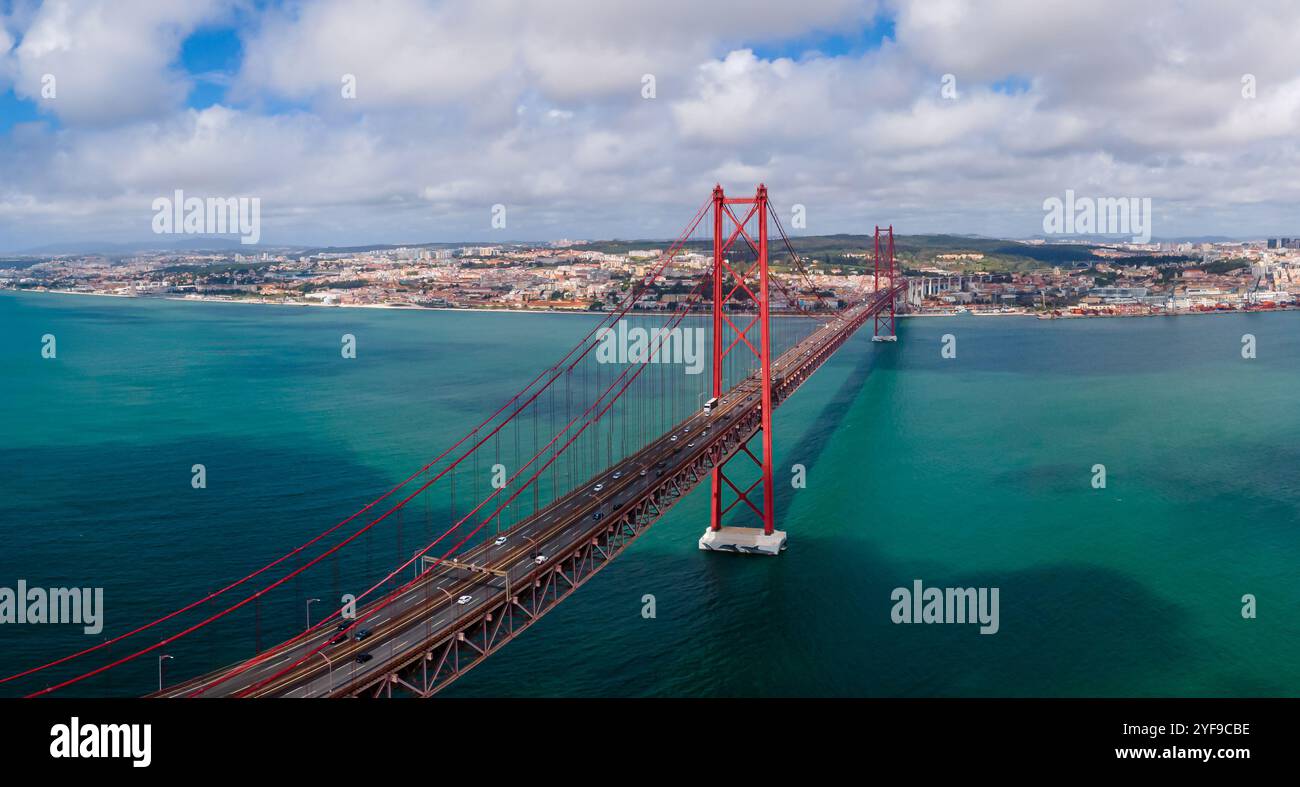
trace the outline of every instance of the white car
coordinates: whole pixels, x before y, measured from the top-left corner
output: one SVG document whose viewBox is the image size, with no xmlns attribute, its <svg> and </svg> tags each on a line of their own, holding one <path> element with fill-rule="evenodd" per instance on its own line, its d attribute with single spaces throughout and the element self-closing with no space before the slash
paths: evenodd
<svg viewBox="0 0 1300 787">
<path fill-rule="evenodd" d="M 612 474 L 612 479 L 616 480 L 622 477 L 622 473 L 621 471 L 617 471 Z"/>
<path fill-rule="evenodd" d="M 507 541 L 507 536 L 499 536 L 494 540 L 494 544 L 498 546 L 505 544 Z"/>
<path fill-rule="evenodd" d="M 535 564 L 540 565 L 546 562 L 547 557 L 543 555 L 538 555 L 534 560 Z"/>
<path fill-rule="evenodd" d="M 647 470 L 645 469 L 641 469 L 639 473 L 640 478 L 641 477 L 645 477 L 647 474 Z"/>
<path fill-rule="evenodd" d="M 465 605 L 471 602 L 474 598 L 470 595 L 462 595 L 457 599 L 456 603 L 460 605 Z"/>
<path fill-rule="evenodd" d="M 595 492 L 599 492 L 603 490 L 605 485 L 598 483 L 593 488 Z"/>
<path fill-rule="evenodd" d="M 670 440 L 671 442 L 675 442 L 678 440 L 678 436 L 675 434 L 671 436 Z"/>
</svg>

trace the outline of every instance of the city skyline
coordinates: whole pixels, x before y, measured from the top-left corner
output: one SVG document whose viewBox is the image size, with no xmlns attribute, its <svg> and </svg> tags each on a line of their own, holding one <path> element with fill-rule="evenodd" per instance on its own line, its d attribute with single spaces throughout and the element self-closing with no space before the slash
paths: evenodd
<svg viewBox="0 0 1300 787">
<path fill-rule="evenodd" d="M 807 224 L 791 234 L 863 233 L 874 223 L 893 224 L 904 234 L 946 233 L 1022 239 L 1042 235 L 1043 201 L 1065 194 L 1151 199 L 1153 238 L 1262 238 L 1288 235 L 1300 156 L 1292 133 L 1300 116 L 1300 9 L 1271 2 L 1250 13 L 1156 2 L 1140 25 L 1124 25 L 1126 5 L 998 2 L 980 5 L 814 0 L 798 8 L 763 2 L 743 16 L 676 1 L 649 6 L 552 3 L 543 11 L 509 0 L 463 5 L 408 0 L 250 3 L 216 0 L 163 8 L 144 3 L 8 1 L 0 7 L 0 251 L 12 253 L 64 244 L 145 244 L 151 240 L 152 202 L 179 189 L 205 197 L 261 200 L 261 246 L 350 246 L 387 243 L 495 242 L 674 237 L 690 196 L 720 182 L 731 191 L 766 181 L 784 215 L 803 205 Z"/>
</svg>

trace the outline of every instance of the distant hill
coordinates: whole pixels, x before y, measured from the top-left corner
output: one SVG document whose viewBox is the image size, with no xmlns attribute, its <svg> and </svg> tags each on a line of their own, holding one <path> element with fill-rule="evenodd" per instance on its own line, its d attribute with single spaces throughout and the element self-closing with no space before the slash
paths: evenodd
<svg viewBox="0 0 1300 787">
<path fill-rule="evenodd" d="M 1217 235 L 1207 235 L 1203 236 L 1151 236 L 1150 243 L 1238 243 L 1261 240 L 1265 236 L 1255 237 L 1236 237 Z M 1101 244 L 1129 242 L 1133 239 L 1131 234 L 1076 234 L 1071 237 L 1082 241 Z M 1027 237 L 1031 239 L 1053 241 L 1058 237 L 1039 234 Z M 1285 231 L 1266 237 L 1291 237 Z"/>
<path fill-rule="evenodd" d="M 962 262 L 942 261 L 942 266 L 978 270 L 1001 271 L 1028 269 L 1048 265 L 1066 265 L 1094 260 L 1090 247 L 1082 244 L 1037 244 L 975 236 L 935 234 L 931 235 L 895 235 L 895 256 L 900 263 L 909 266 L 933 266 L 937 254 L 969 252 L 986 255 L 983 260 Z M 869 253 L 873 250 L 874 236 L 862 234 L 833 234 L 829 235 L 791 237 L 791 243 L 798 254 L 808 262 L 836 267 L 863 267 L 871 261 L 848 255 Z M 647 240 L 633 241 L 614 240 L 589 243 L 581 248 L 611 253 L 623 253 L 635 249 L 665 249 L 668 242 Z M 711 240 L 689 241 L 687 250 L 708 254 L 712 248 Z M 779 240 L 770 251 L 774 263 L 786 256 L 785 250 Z"/>
<path fill-rule="evenodd" d="M 160 235 L 148 241 L 118 243 L 95 241 L 56 243 L 15 252 L 19 256 L 103 255 L 116 256 L 148 252 L 220 252 L 250 254 L 266 251 L 278 251 L 293 248 L 284 246 L 271 246 L 263 244 L 242 244 L 237 236 L 167 235 Z"/>
<path fill-rule="evenodd" d="M 1005 271 L 1031 269 L 1045 264 L 1062 265 L 1087 262 L 1093 259 L 1090 247 L 1082 244 L 1038 244 L 968 235 L 895 235 L 896 257 L 904 267 L 940 266 L 970 270 Z M 463 246 L 539 246 L 543 243 L 436 242 L 342 246 L 278 246 L 241 244 L 237 238 L 213 236 L 160 236 L 153 241 L 141 243 L 81 243 L 55 244 L 18 253 L 12 256 L 35 257 L 80 254 L 97 254 L 112 257 L 149 252 L 207 252 L 252 254 L 267 251 L 302 256 L 321 253 L 345 254 L 408 248 L 455 248 Z M 817 266 L 859 268 L 868 266 L 870 261 L 859 256 L 872 251 L 873 237 L 865 234 L 793 236 L 791 242 L 797 253 L 809 263 Z M 666 240 L 614 240 L 589 242 L 572 248 L 576 251 L 592 251 L 620 254 L 633 250 L 664 250 L 672 243 Z M 984 259 L 976 261 L 936 261 L 936 255 L 962 252 L 984 254 Z M 712 239 L 698 239 L 686 243 L 687 250 L 703 254 L 711 253 Z M 788 254 L 777 238 L 771 250 L 774 265 L 782 266 Z"/>
<path fill-rule="evenodd" d="M 414 243 L 372 244 L 368 245 L 350 246 L 296 247 L 294 253 L 306 256 L 317 254 L 352 254 L 373 251 L 387 251 L 402 248 L 419 248 L 436 249 L 457 248 L 468 246 L 515 245 L 517 244 L 498 244 L 486 242 L 424 242 Z"/>
</svg>

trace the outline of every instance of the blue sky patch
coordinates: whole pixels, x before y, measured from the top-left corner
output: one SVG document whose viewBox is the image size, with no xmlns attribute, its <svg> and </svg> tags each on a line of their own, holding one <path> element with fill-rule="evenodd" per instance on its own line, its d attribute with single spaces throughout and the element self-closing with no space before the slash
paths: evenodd
<svg viewBox="0 0 1300 787">
<path fill-rule="evenodd" d="M 880 48 L 886 39 L 895 39 L 894 19 L 884 16 L 878 16 L 868 25 L 856 30 L 823 31 L 795 38 L 758 44 L 750 47 L 756 55 L 764 59 L 787 58 L 798 60 L 811 52 L 833 57 L 855 57 Z"/>
<path fill-rule="evenodd" d="M 186 38 L 182 45 L 178 60 L 181 68 L 194 78 L 195 86 L 188 97 L 187 105 L 196 109 L 202 109 L 224 101 L 231 77 L 238 71 L 243 55 L 243 47 L 237 29 L 233 27 L 202 28 Z"/>
</svg>

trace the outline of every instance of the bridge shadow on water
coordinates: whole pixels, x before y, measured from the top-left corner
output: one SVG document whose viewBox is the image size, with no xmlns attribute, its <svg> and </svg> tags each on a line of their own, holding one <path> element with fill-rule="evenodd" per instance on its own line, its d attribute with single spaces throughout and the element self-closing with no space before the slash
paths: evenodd
<svg viewBox="0 0 1300 787">
<path fill-rule="evenodd" d="M 1083 562 L 1054 562 L 1012 570 L 966 571 L 948 561 L 893 558 L 867 541 L 814 536 L 798 539 L 798 571 L 775 574 L 766 609 L 753 609 L 754 619 L 768 629 L 754 644 L 755 655 L 774 646 L 782 650 L 783 679 L 771 681 L 766 693 L 782 695 L 963 696 L 1119 696 L 1178 693 L 1176 677 L 1204 645 L 1189 627 L 1189 617 L 1181 608 L 1121 571 Z M 895 588 L 911 588 L 917 578 L 927 587 L 999 588 L 998 632 L 981 635 L 979 624 L 894 624 L 891 618 Z M 722 693 L 742 693 L 755 687 L 740 686 Z"/>
<path fill-rule="evenodd" d="M 853 407 L 877 362 L 883 359 L 882 354 L 868 351 L 873 347 L 868 343 L 867 352 L 859 352 L 846 377 L 826 401 L 798 440 L 788 449 L 777 446 L 773 451 L 804 464 L 810 476 L 824 452 L 837 425 L 841 423 L 846 413 Z M 776 522 L 783 522 L 795 497 L 793 487 L 781 481 L 781 474 L 774 469 L 774 505 Z M 853 338 L 841 349 L 851 353 L 856 350 Z M 774 411 L 779 425 L 780 409 Z M 854 338 L 861 339 L 863 333 Z"/>
</svg>

